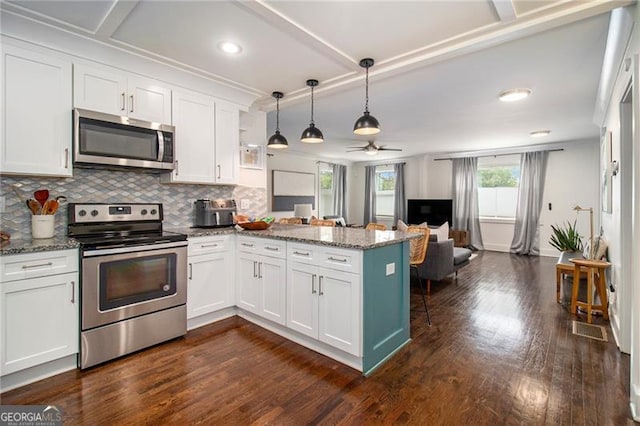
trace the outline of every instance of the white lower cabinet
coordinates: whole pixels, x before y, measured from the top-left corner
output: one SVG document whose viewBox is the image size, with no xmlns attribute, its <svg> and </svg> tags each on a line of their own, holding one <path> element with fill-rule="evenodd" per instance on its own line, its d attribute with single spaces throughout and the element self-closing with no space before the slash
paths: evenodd
<svg viewBox="0 0 640 426">
<path fill-rule="evenodd" d="M 188 274 L 187 307 L 187 318 L 189 319 L 230 307 L 234 305 L 233 270 L 233 239 L 229 236 L 217 236 L 213 237 L 197 237 L 189 239 Z"/>
<path fill-rule="evenodd" d="M 361 355 L 360 275 L 330 269 L 294 261 L 288 263 L 287 274 L 287 326 L 292 329 L 356 356 Z"/>
<path fill-rule="evenodd" d="M 5 375 L 78 353 L 79 327 L 79 291 L 77 250 L 70 250 L 65 252 L 48 252 L 40 254 L 31 254 L 3 256 L 0 260 L 4 269 L 9 265 L 21 264 L 21 269 L 29 273 L 29 278 L 7 280 L 6 275 L 0 285 L 0 362 L 1 368 L 0 375 Z M 75 272 L 50 275 L 51 257 L 56 253 L 62 253 L 60 257 L 73 260 L 66 269 L 75 269 Z"/>
<path fill-rule="evenodd" d="M 285 325 L 286 281 L 286 263 L 284 249 L 282 243 L 269 240 L 244 237 L 238 237 L 238 244 L 237 269 L 238 275 L 236 293 L 238 307 L 279 324 Z"/>
</svg>

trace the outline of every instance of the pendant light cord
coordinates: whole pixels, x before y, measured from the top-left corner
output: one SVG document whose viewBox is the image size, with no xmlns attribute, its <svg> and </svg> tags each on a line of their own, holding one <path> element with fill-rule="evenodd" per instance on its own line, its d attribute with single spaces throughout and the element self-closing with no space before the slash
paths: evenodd
<svg viewBox="0 0 640 426">
<path fill-rule="evenodd" d="M 365 105 L 365 113 L 367 113 L 369 112 L 368 107 L 369 96 L 368 95 L 368 71 L 369 67 L 367 65 L 366 70 L 366 75 L 365 94 L 366 92 L 365 100 L 366 98 Z"/>
<path fill-rule="evenodd" d="M 276 125 L 276 131 L 279 131 L 279 99 L 277 96 L 276 100 L 277 104 L 277 108 Z"/>
<path fill-rule="evenodd" d="M 314 125 L 314 118 L 313 120 L 314 114 L 314 86 L 311 86 L 311 119 L 310 124 Z"/>
</svg>

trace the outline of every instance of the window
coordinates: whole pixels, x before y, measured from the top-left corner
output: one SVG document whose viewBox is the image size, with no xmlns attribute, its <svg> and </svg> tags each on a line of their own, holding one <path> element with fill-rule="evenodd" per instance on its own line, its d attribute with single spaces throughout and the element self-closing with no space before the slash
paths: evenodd
<svg viewBox="0 0 640 426">
<path fill-rule="evenodd" d="M 481 162 L 479 158 L 478 171 L 478 190 L 479 214 L 481 218 L 500 218 L 511 219 L 515 218 L 520 174 L 519 156 L 515 156 L 508 159 L 503 159 L 498 163 L 494 157 Z"/>
<path fill-rule="evenodd" d="M 327 164 L 320 163 L 318 167 L 319 181 L 319 195 L 318 216 L 321 218 L 329 215 L 333 215 L 333 201 L 332 197 L 333 175 L 332 168 Z"/>
<path fill-rule="evenodd" d="M 378 166 L 376 169 L 375 188 L 376 194 L 376 217 L 394 217 L 394 202 L 395 196 L 394 191 L 396 178 L 393 166 Z"/>
</svg>

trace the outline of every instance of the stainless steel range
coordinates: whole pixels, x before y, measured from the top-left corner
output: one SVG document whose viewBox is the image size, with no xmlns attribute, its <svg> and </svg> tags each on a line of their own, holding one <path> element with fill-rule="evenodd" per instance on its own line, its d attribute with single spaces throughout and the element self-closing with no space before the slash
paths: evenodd
<svg viewBox="0 0 640 426">
<path fill-rule="evenodd" d="M 81 334 L 79 367 L 83 369 L 164 341 L 186 334 L 187 252 L 186 235 L 162 231 L 162 204 L 72 204 L 68 206 L 68 235 L 78 240 L 81 244 Z"/>
</svg>

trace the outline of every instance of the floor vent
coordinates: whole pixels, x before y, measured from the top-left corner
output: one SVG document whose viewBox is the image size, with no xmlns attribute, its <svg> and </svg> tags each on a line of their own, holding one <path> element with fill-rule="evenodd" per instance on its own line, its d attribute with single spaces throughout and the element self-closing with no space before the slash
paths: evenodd
<svg viewBox="0 0 640 426">
<path fill-rule="evenodd" d="M 573 321 L 573 334 L 576 335 L 589 338 L 596 340 L 607 342 L 607 333 L 605 327 L 597 325 L 594 325 L 576 321 Z"/>
</svg>

